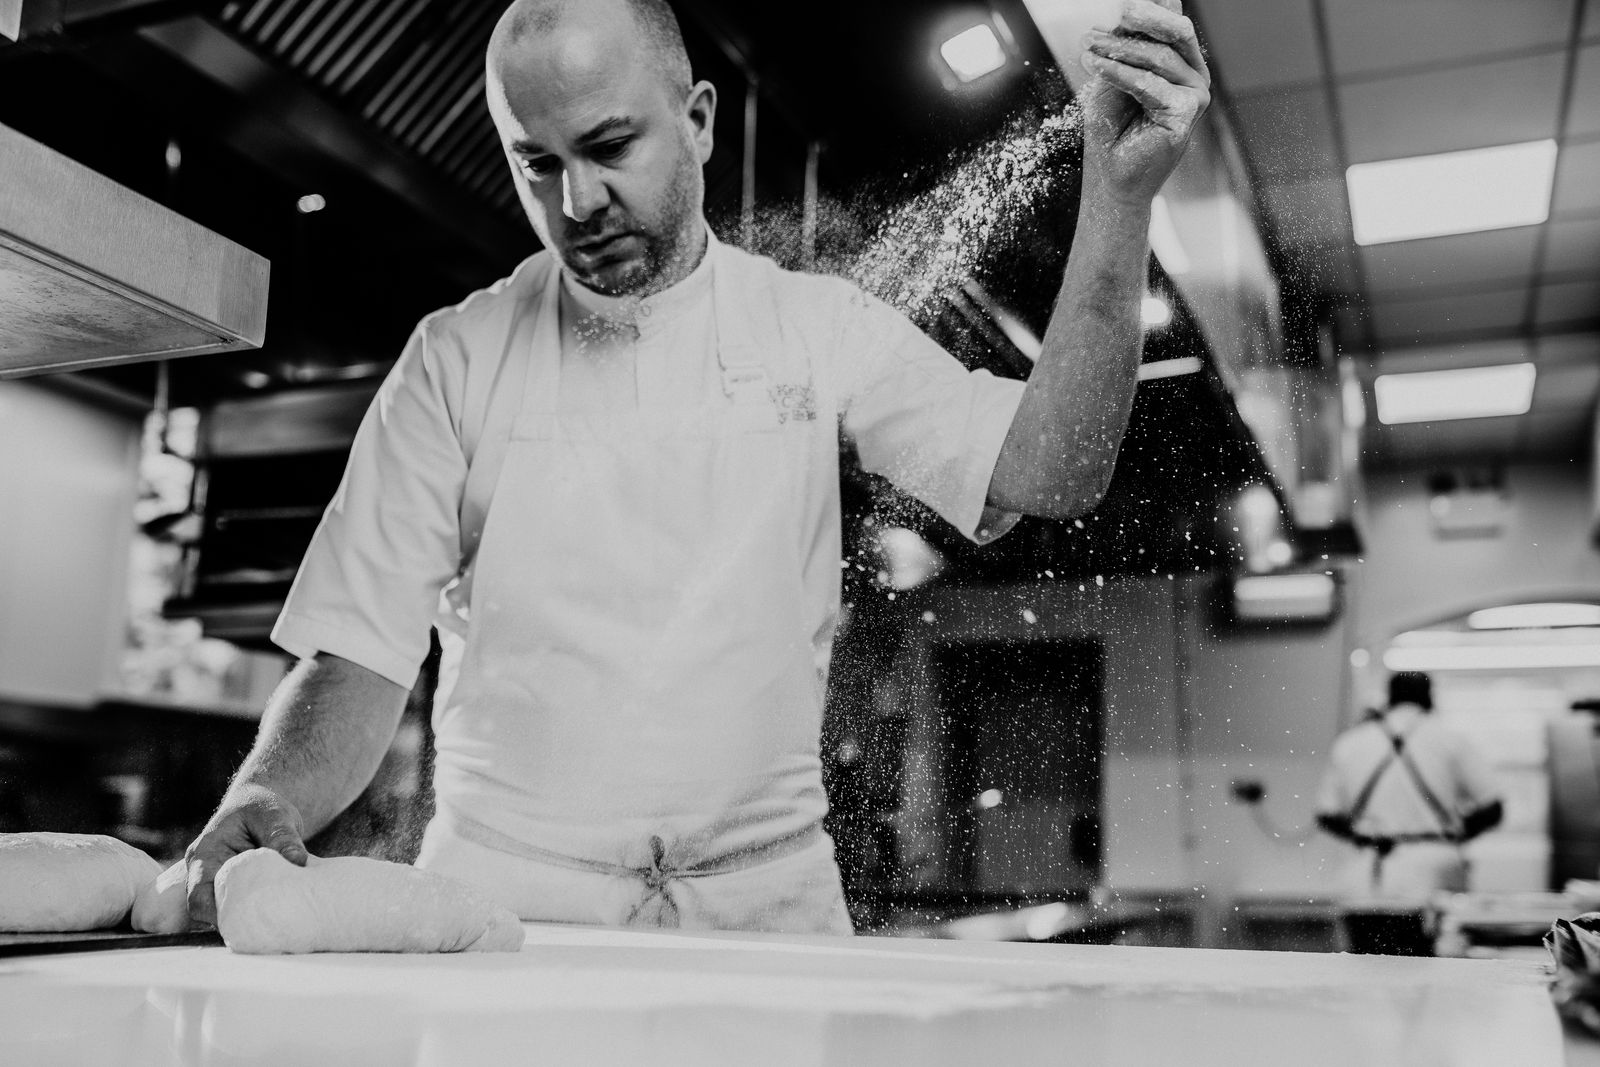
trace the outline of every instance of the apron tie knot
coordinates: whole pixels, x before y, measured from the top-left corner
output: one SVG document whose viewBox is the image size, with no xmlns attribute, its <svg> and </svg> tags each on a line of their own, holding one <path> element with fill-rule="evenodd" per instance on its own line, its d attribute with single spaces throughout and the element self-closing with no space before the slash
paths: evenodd
<svg viewBox="0 0 1600 1067">
<path fill-rule="evenodd" d="M 660 835 L 653 835 L 650 840 L 651 852 L 651 867 L 641 869 L 641 874 L 648 889 L 653 893 L 663 892 L 666 886 L 678 873 L 672 866 L 665 863 L 665 845 Z"/>
</svg>

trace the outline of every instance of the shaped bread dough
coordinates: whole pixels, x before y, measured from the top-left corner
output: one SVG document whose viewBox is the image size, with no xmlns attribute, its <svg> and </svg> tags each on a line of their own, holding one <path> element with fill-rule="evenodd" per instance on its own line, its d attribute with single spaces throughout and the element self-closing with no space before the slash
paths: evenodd
<svg viewBox="0 0 1600 1067">
<path fill-rule="evenodd" d="M 238 953 L 520 951 L 525 935 L 514 913 L 485 899 L 464 883 L 416 867 L 360 857 L 309 858 L 305 868 L 292 864 L 275 851 L 263 848 L 241 853 L 222 865 L 215 882 L 219 931 L 228 947 Z"/>
<path fill-rule="evenodd" d="M 131 922 L 134 930 L 147 933 L 172 934 L 185 932 L 194 927 L 189 915 L 187 897 L 187 864 L 181 859 L 162 872 L 157 878 L 141 887 L 135 896 L 131 913 Z"/>
<path fill-rule="evenodd" d="M 140 888 L 152 882 L 162 873 L 158 863 L 140 850 L 108 836 L 41 832 L 0 834 L 0 932 L 71 932 L 115 927 L 127 917 Z"/>
</svg>

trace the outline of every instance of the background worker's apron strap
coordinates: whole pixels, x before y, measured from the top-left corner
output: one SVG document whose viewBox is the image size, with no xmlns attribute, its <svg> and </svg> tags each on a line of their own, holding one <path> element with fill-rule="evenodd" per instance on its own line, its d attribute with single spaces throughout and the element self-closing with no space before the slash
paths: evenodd
<svg viewBox="0 0 1600 1067">
<path fill-rule="evenodd" d="M 1456 843 L 1459 837 L 1456 821 L 1429 784 L 1405 747 L 1406 736 L 1390 730 L 1385 722 L 1380 721 L 1379 725 L 1390 738 L 1396 759 L 1407 771 L 1415 787 L 1438 821 L 1443 839 Z"/>
<path fill-rule="evenodd" d="M 1385 727 L 1379 719 L 1379 726 L 1391 738 L 1391 748 L 1374 768 L 1363 785 L 1347 814 L 1348 824 L 1353 832 L 1356 825 L 1369 805 L 1375 789 L 1391 765 L 1395 762 L 1403 748 L 1403 739 L 1399 739 Z"/>
<path fill-rule="evenodd" d="M 1382 882 L 1384 861 L 1398 844 L 1427 843 L 1459 845 L 1460 836 L 1455 830 L 1449 813 L 1415 763 L 1406 748 L 1407 735 L 1392 730 L 1384 719 L 1380 718 L 1375 722 L 1389 739 L 1391 747 L 1366 780 L 1347 816 L 1352 831 L 1370 803 L 1376 787 L 1391 767 L 1397 764 L 1405 769 L 1417 791 L 1440 824 L 1440 834 L 1414 834 L 1375 838 L 1356 835 L 1357 842 L 1373 849 L 1372 884 L 1376 889 Z"/>
</svg>

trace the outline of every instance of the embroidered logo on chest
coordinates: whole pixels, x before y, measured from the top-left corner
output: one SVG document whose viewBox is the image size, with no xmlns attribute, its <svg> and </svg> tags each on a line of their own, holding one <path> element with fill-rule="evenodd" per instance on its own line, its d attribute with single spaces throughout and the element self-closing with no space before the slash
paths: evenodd
<svg viewBox="0 0 1600 1067">
<path fill-rule="evenodd" d="M 795 422 L 811 422 L 817 419 L 816 398 L 813 386 L 808 383 L 780 383 L 769 386 L 769 394 L 778 413 L 780 423 Z"/>
</svg>

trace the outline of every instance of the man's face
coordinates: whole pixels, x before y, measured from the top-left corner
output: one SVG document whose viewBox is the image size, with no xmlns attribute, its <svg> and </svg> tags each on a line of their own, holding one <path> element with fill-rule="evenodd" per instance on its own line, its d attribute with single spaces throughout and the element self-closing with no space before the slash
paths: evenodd
<svg viewBox="0 0 1600 1067">
<path fill-rule="evenodd" d="M 686 99 L 662 77 L 649 49 L 628 34 L 590 32 L 581 28 L 561 28 L 544 39 L 511 47 L 490 63 L 488 98 L 527 213 L 538 236 L 580 283 L 609 295 L 647 295 L 684 276 L 698 247 L 703 195 L 702 165 L 710 152 L 715 93 L 707 83 L 695 87 Z"/>
</svg>

